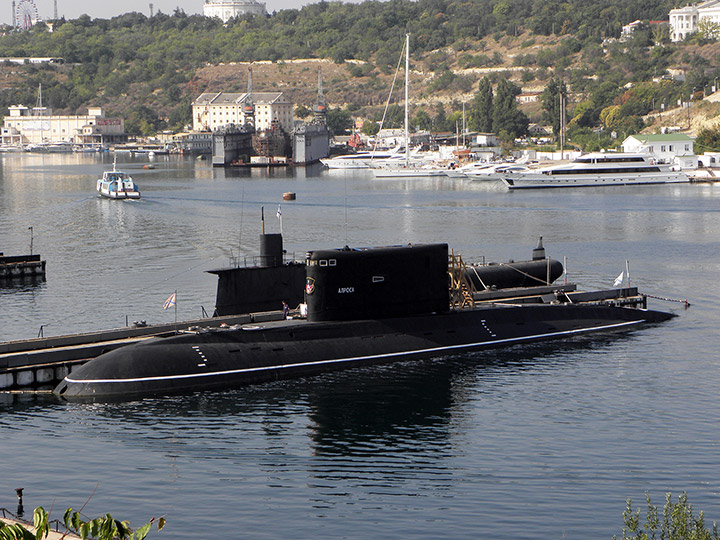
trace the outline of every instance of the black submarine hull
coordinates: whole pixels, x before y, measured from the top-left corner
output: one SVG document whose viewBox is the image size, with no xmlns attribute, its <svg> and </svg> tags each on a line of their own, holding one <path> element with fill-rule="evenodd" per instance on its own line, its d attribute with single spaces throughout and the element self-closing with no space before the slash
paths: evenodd
<svg viewBox="0 0 720 540">
<path fill-rule="evenodd" d="M 303 320 L 280 321 L 236 328 L 207 330 L 154 339 L 121 348 L 99 356 L 74 371 L 55 389 L 55 393 L 67 398 L 123 398 L 225 388 L 310 375 L 363 365 L 455 353 L 539 340 L 567 338 L 584 333 L 624 330 L 646 323 L 662 322 L 672 317 L 669 313 L 599 304 L 540 304 L 528 306 L 491 306 L 451 312 L 372 320 L 310 322 Z"/>
</svg>

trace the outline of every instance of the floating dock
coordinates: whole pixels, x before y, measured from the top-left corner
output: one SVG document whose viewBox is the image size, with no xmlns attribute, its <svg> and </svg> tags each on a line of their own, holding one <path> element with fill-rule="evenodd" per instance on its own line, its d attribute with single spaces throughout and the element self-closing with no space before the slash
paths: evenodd
<svg viewBox="0 0 720 540">
<path fill-rule="evenodd" d="M 0 281 L 31 278 L 36 279 L 41 279 L 45 278 L 46 261 L 41 260 L 40 255 L 5 256 L 0 252 Z"/>
</svg>

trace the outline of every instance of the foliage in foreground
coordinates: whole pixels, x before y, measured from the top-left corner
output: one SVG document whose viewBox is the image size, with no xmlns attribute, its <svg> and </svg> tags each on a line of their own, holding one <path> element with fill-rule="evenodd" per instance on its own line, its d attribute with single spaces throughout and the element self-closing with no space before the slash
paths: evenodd
<svg viewBox="0 0 720 540">
<path fill-rule="evenodd" d="M 89 521 L 83 520 L 78 512 L 69 507 L 64 514 L 64 522 L 67 529 L 84 539 L 107 540 L 142 540 L 146 538 L 156 520 L 158 531 L 165 526 L 165 518 L 153 518 L 147 523 L 135 530 L 131 529 L 127 521 L 122 522 L 113 518 L 109 513 Z M 33 514 L 33 525 L 37 533 L 33 534 L 20 524 L 7 525 L 0 521 L 0 540 L 39 540 L 47 537 L 50 529 L 48 512 L 42 507 L 37 507 Z"/>
<path fill-rule="evenodd" d="M 693 514 L 692 505 L 688 503 L 687 494 L 683 492 L 678 498 L 677 504 L 671 501 L 671 493 L 666 493 L 666 501 L 660 517 L 657 506 L 652 505 L 650 495 L 646 492 L 647 512 L 644 525 L 641 522 L 640 509 L 633 511 L 631 500 L 628 498 L 626 509 L 623 513 L 624 525 L 622 532 L 622 540 L 652 540 L 656 539 L 671 540 L 720 540 L 717 525 L 714 521 L 711 531 L 705 527 L 704 514 L 702 510 L 696 518 Z M 617 540 L 617 536 L 613 536 L 613 540 Z"/>
</svg>

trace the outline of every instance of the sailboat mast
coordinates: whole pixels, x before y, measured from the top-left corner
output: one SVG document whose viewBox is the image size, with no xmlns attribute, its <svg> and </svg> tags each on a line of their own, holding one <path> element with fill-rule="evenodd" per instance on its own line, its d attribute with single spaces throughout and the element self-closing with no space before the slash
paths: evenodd
<svg viewBox="0 0 720 540">
<path fill-rule="evenodd" d="M 409 41 L 410 35 L 406 33 L 406 46 L 405 44 L 406 51 L 405 74 L 405 116 L 404 120 L 405 138 L 406 164 L 409 164 L 410 152 L 409 119 L 409 112 L 408 114 L 409 106 Z"/>
</svg>

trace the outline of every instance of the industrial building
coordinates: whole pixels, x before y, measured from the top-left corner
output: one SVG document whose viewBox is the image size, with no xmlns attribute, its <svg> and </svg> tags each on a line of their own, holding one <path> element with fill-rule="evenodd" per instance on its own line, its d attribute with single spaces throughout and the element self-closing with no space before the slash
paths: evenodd
<svg viewBox="0 0 720 540">
<path fill-rule="evenodd" d="M 21 105 L 9 106 L 9 115 L 5 117 L 2 130 L 2 145 L 35 145 L 51 143 L 95 144 L 126 142 L 127 138 L 123 118 L 106 118 L 101 107 L 89 107 L 87 115 L 54 115 L 51 108 L 41 106 L 32 108 Z"/>
</svg>

